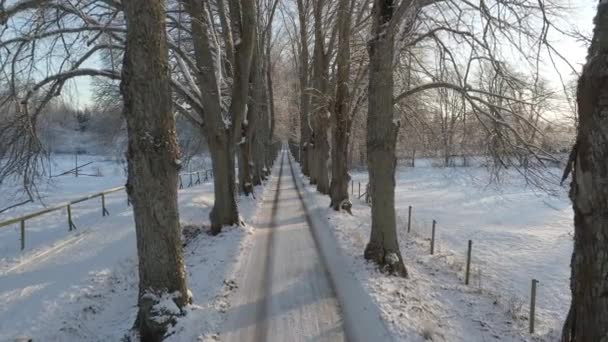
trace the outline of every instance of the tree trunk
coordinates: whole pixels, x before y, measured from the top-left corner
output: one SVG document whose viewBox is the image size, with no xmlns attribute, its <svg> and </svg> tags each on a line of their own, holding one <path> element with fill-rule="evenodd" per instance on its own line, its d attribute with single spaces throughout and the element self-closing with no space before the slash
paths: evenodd
<svg viewBox="0 0 608 342">
<path fill-rule="evenodd" d="M 315 148 L 315 152 L 314 156 L 315 160 L 314 165 L 316 168 L 316 179 L 317 191 L 323 194 L 329 194 L 330 185 L 328 165 L 329 153 L 329 143 L 327 134 L 329 126 L 329 121 L 327 108 L 322 108 L 316 113 L 315 123 L 316 121 Z"/>
<path fill-rule="evenodd" d="M 241 128 L 248 97 L 249 77 L 255 37 L 256 10 L 252 1 L 229 0 L 230 11 L 233 39 L 240 41 L 235 46 L 232 89 L 232 100 L 228 113 L 222 113 L 221 75 L 217 66 L 218 55 L 214 52 L 219 49 L 216 38 L 212 36 L 213 19 L 208 7 L 209 3 L 198 0 L 184 0 L 187 13 L 192 17 L 191 24 L 194 51 L 198 70 L 198 79 L 204 108 L 203 119 L 206 129 L 206 135 L 213 163 L 215 201 L 210 216 L 212 232 L 219 233 L 222 226 L 240 224 L 235 195 L 235 145 L 241 134 Z"/>
<path fill-rule="evenodd" d="M 269 137 L 270 133 L 269 116 L 269 106 L 266 81 L 264 76 L 264 72 L 261 68 L 255 67 L 252 71 L 252 77 L 256 78 L 253 94 L 254 108 L 257 112 L 255 139 L 255 151 L 256 156 L 254 162 L 255 166 L 254 179 L 265 180 L 269 174 L 268 169 L 267 160 L 269 157 Z M 258 45 L 258 53 L 262 55 L 262 47 Z M 265 62 L 261 67 L 265 69 Z M 260 65 L 257 61 L 255 65 Z M 263 43 L 260 40 L 259 44 Z"/>
<path fill-rule="evenodd" d="M 272 143 L 274 135 L 275 125 L 276 124 L 275 115 L 274 96 L 272 74 L 271 48 L 272 34 L 272 20 L 268 25 L 269 30 L 266 34 L 265 40 L 265 50 L 266 52 L 264 57 L 265 72 L 266 80 L 267 98 L 269 121 L 270 126 L 269 129 L 268 141 Z M 271 166 L 274 161 L 273 157 L 273 153 L 268 153 L 267 163 L 268 175 L 269 175 L 271 170 Z"/>
<path fill-rule="evenodd" d="M 411 167 L 413 168 L 415 167 L 416 153 L 416 148 L 414 147 L 412 151 L 411 163 Z"/>
<path fill-rule="evenodd" d="M 233 40 L 231 27 L 227 16 L 226 11 L 224 0 L 217 0 L 218 11 L 220 19 L 224 43 L 224 49 L 226 56 L 226 60 L 225 67 L 227 75 L 232 75 L 232 69 L 235 63 L 234 52 Z"/>
<path fill-rule="evenodd" d="M 326 54 L 324 46 L 325 35 L 323 33 L 323 18 L 322 14 L 324 5 L 324 0 L 314 0 L 315 31 L 313 84 L 315 89 L 314 99 L 313 103 L 315 108 L 314 119 L 314 128 L 313 139 L 314 143 L 313 156 L 314 160 L 313 167 L 315 170 L 314 175 L 314 180 L 317 186 L 317 191 L 323 194 L 329 194 L 330 186 L 327 162 L 329 157 L 329 144 L 328 140 L 329 114 L 326 96 L 328 89 L 328 57 Z"/>
<path fill-rule="evenodd" d="M 367 126 L 367 153 L 372 202 L 372 226 L 370 240 L 366 247 L 364 255 L 366 259 L 372 260 L 391 273 L 406 276 L 407 274 L 399 248 L 396 229 L 396 219 L 394 195 L 396 158 L 395 154 L 398 126 L 394 121 L 393 114 L 393 70 L 394 36 L 392 32 L 387 33 L 387 29 L 393 16 L 394 5 L 392 0 L 374 0 L 372 12 L 372 37 L 368 44 L 368 49 L 370 60 L 368 113 Z"/>
<path fill-rule="evenodd" d="M 221 226 L 228 226 L 240 224 L 238 210 L 235 197 L 235 159 L 234 144 L 228 141 L 229 137 L 223 131 L 219 134 L 212 136 L 208 139 L 209 148 L 212 160 L 213 177 L 214 185 L 214 205 L 210 213 L 211 227 L 213 234 L 218 234 L 221 230 Z"/>
<path fill-rule="evenodd" d="M 239 146 L 238 159 L 239 191 L 246 196 L 253 194 L 253 170 L 252 147 L 251 141 L 248 137 Z"/>
<path fill-rule="evenodd" d="M 261 90 L 263 86 L 263 82 L 259 68 L 253 68 L 250 73 L 250 96 L 248 102 L 246 118 L 243 123 L 241 140 L 238 145 L 239 177 L 239 191 L 246 195 L 253 194 L 253 184 L 260 185 L 262 180 L 259 177 L 255 182 L 254 179 L 260 175 L 254 175 L 255 171 L 255 166 L 253 156 L 255 145 L 254 139 L 258 137 L 256 133 L 257 116 L 260 114 L 259 105 L 261 98 Z M 256 24 L 255 28 L 257 32 L 253 35 L 257 38 L 254 43 L 254 50 L 252 58 L 252 65 L 259 65 L 260 59 L 259 39 Z M 262 160 L 257 160 L 258 164 L 264 160 L 262 155 Z"/>
<path fill-rule="evenodd" d="M 315 136 L 316 134 L 316 124 L 314 124 L 314 117 L 308 119 L 311 121 L 310 132 L 310 140 L 307 146 L 307 152 L 309 172 L 309 180 L 311 185 L 317 185 L 317 177 L 318 169 L 316 165 L 318 161 L 316 157 L 317 149 L 316 144 L 317 144 Z"/>
<path fill-rule="evenodd" d="M 300 60 L 299 80 L 300 84 L 300 160 L 302 173 L 308 177 L 310 174 L 308 153 L 309 149 L 308 145 L 311 137 L 310 132 L 309 116 L 310 98 L 308 93 L 309 67 L 308 37 L 307 28 L 307 21 L 306 10 L 302 0 L 297 0 L 298 12 L 299 16 L 300 50 L 299 56 Z"/>
<path fill-rule="evenodd" d="M 266 157 L 267 131 L 267 125 L 266 121 L 268 120 L 267 113 L 262 108 L 262 107 L 256 104 L 255 108 L 258 110 L 258 116 L 256 120 L 256 129 L 254 133 L 255 136 L 254 141 L 254 185 L 260 185 L 262 181 L 266 179 L 266 174 L 264 170 L 265 166 Z M 254 90 L 254 94 L 261 93 L 258 89 Z"/>
<path fill-rule="evenodd" d="M 261 78 L 260 83 L 261 95 L 262 111 L 264 114 L 263 130 L 264 138 L 263 152 L 264 158 L 261 160 L 263 173 L 265 177 L 270 175 L 272 160 L 272 124 L 271 126 L 272 118 L 270 94 L 271 89 L 268 83 L 267 72 L 266 68 L 270 67 L 266 58 L 261 58 L 261 64 L 262 68 L 260 76 Z"/>
<path fill-rule="evenodd" d="M 603 1 L 598 4 L 598 12 L 595 19 L 594 36 L 588 54 L 587 63 L 579 80 L 577 97 L 579 116 L 579 123 L 574 155 L 573 178 L 570 191 L 570 197 L 573 203 L 575 236 L 574 241 L 574 248 L 571 265 L 572 270 L 571 279 L 572 302 L 569 315 L 564 325 L 562 341 L 608 341 L 608 185 L 606 181 L 608 174 L 607 162 L 608 158 L 608 54 L 608 4 Z"/>
<path fill-rule="evenodd" d="M 338 12 L 339 38 L 337 60 L 337 81 L 334 113 L 333 118 L 332 173 L 330 192 L 331 202 L 331 207 L 335 210 L 345 209 L 350 212 L 351 204 L 349 200 L 348 189 L 348 185 L 350 181 L 350 176 L 348 173 L 348 151 L 350 130 L 351 126 L 350 122 L 350 110 L 349 106 L 350 100 L 349 88 L 350 60 L 350 36 L 351 16 L 349 0 L 340 0 Z"/>
<path fill-rule="evenodd" d="M 250 98 L 249 111 L 255 111 L 255 128 L 253 133 L 254 137 L 253 141 L 254 156 L 254 185 L 260 185 L 267 177 L 266 167 L 268 138 L 269 132 L 269 125 L 268 102 L 266 94 L 266 85 L 263 68 L 254 67 L 251 72 L 252 84 L 252 95 Z M 262 39 L 258 36 L 254 53 L 254 60 L 252 65 L 256 66 L 260 65 L 262 58 Z"/>
<path fill-rule="evenodd" d="M 128 179 L 126 188 L 133 207 L 139 265 L 139 279 L 138 314 L 135 326 L 143 341 L 161 341 L 170 324 L 175 322 L 176 312 L 159 312 L 155 308 L 163 296 L 169 296 L 180 309 L 189 302 L 182 248 L 177 198 L 177 187 L 179 167 L 179 149 L 176 138 L 175 123 L 173 114 L 166 39 L 164 1 L 134 0 L 124 2 L 124 11 L 127 24 L 127 40 L 123 63 L 121 88 L 128 135 Z"/>
</svg>

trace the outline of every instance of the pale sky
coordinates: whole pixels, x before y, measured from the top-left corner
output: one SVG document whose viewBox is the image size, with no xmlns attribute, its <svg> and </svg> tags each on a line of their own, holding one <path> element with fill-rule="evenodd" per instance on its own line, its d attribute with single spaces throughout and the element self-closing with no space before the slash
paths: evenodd
<svg viewBox="0 0 608 342">
<path fill-rule="evenodd" d="M 580 30 L 585 33 L 591 34 L 593 27 L 593 18 L 595 14 L 597 4 L 597 0 L 568 0 L 573 9 L 567 19 L 570 21 L 570 26 L 575 26 Z M 587 53 L 587 47 L 583 46 L 581 42 L 577 42 L 572 39 L 559 37 L 562 39 L 553 39 L 558 41 L 555 44 L 557 50 L 575 66 L 580 73 L 581 65 L 584 64 Z M 569 69 L 564 65 L 561 66 L 562 73 L 567 73 Z M 567 30 L 570 27 L 564 26 L 559 29 Z"/>
</svg>

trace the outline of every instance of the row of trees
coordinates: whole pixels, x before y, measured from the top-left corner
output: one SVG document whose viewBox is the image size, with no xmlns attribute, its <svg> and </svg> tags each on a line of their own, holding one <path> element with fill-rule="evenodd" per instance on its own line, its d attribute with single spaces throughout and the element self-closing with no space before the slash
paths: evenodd
<svg viewBox="0 0 608 342">
<path fill-rule="evenodd" d="M 299 155 L 303 172 L 321 193 L 330 195 L 333 209 L 348 209 L 348 158 L 354 122 L 365 120 L 367 166 L 370 174 L 370 193 L 373 199 L 372 214 L 372 235 L 365 252 L 366 257 L 399 274 L 407 273 L 400 253 L 395 232 L 394 191 L 395 184 L 396 148 L 398 140 L 419 142 L 424 129 L 438 128 L 446 164 L 450 163 L 457 138 L 462 146 L 480 139 L 485 147 L 480 153 L 490 156 L 495 170 L 514 167 L 533 181 L 544 177 L 536 167 L 559 161 L 543 142 L 547 118 L 552 112 L 550 105 L 555 94 L 541 77 L 538 64 L 544 56 L 559 59 L 560 55 L 543 36 L 548 34 L 560 16 L 558 3 L 527 1 L 514 3 L 497 0 L 478 4 L 464 1 L 414 0 L 401 1 L 351 0 L 333 2 L 322 0 L 295 0 L 290 4 L 285 4 L 282 12 L 292 47 L 295 67 L 298 71 L 299 91 Z M 523 61 L 521 66 L 515 66 L 514 57 Z M 408 136 L 399 136 L 401 126 L 404 131 Z M 539 23 L 544 24 L 541 31 L 536 30 Z"/>
<path fill-rule="evenodd" d="M 354 123 L 366 117 L 366 155 L 370 181 L 369 191 L 373 199 L 371 236 L 363 255 L 388 272 L 406 276 L 407 272 L 397 241 L 394 198 L 397 141 L 402 126 L 402 144 L 421 143 L 425 123 L 433 122 L 446 165 L 450 164 L 457 138 L 462 150 L 488 156 L 493 172 L 513 168 L 539 186 L 544 179 L 546 166 L 560 163 L 555 152 L 563 152 L 563 141 L 559 147 L 546 136 L 557 127 L 567 131 L 555 117 L 571 116 L 577 107 L 570 107 L 567 100 L 572 94 L 566 85 L 556 92 L 541 76 L 541 63 L 552 63 L 558 73 L 565 65 L 575 76 L 578 72 L 552 45 L 549 36 L 569 34 L 561 26 L 567 9 L 556 1 L 508 1 L 496 0 L 479 2 L 431 0 L 295 0 L 282 8 L 299 81 L 298 88 L 299 130 L 292 135 L 292 146 L 304 173 L 322 194 L 329 194 L 334 210 L 348 209 L 348 149 Z M 576 238 L 572 269 L 573 304 L 563 335 L 564 341 L 600 341 L 607 337 L 608 275 L 606 265 L 606 223 L 598 217 L 605 211 L 604 169 L 606 145 L 602 137 L 606 128 L 602 116 L 605 52 L 602 45 L 608 5 L 600 3 L 595 34 L 587 66 L 579 83 L 578 98 L 579 127 L 575 157 L 574 180 L 571 195 L 574 204 Z"/>
<path fill-rule="evenodd" d="M 272 24 L 279 0 L 168 0 L 80 0 L 19 0 L 1 4 L 0 13 L 0 46 L 1 84 L 5 85 L 1 105 L 14 113 L 0 127 L 0 140 L 7 145 L 0 160 L 0 175 L 20 175 L 26 189 L 35 187 L 35 181 L 41 174 L 41 159 L 47 151 L 37 131 L 45 108 L 75 77 L 96 76 L 98 101 L 122 110 L 126 124 L 128 175 L 126 189 L 133 205 L 139 262 L 139 311 L 135 325 L 143 341 L 159 341 L 179 314 L 165 310 L 157 304 L 168 295 L 180 309 L 190 302 L 183 258 L 177 200 L 177 179 L 182 164 L 176 131 L 176 117 L 188 120 L 206 140 L 213 164 L 215 202 L 210 215 L 212 233 L 219 233 L 223 226 L 241 224 L 236 199 L 236 194 L 253 195 L 254 188 L 268 176 L 279 147 L 274 138 L 274 109 L 271 70 Z M 239 162 L 237 178 L 235 160 Z M 116 105 L 117 95 L 123 100 Z"/>
</svg>

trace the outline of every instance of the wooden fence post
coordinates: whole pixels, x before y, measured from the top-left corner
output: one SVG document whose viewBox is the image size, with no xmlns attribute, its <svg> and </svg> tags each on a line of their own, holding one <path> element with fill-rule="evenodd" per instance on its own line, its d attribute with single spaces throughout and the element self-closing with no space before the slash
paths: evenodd
<svg viewBox="0 0 608 342">
<path fill-rule="evenodd" d="M 183 176 L 179 175 L 179 189 L 183 189 L 183 184 L 182 177 Z"/>
<path fill-rule="evenodd" d="M 21 242 L 21 250 L 23 251 L 25 247 L 25 220 L 21 220 L 20 223 Z"/>
<path fill-rule="evenodd" d="M 362 183 L 358 182 L 358 198 L 362 197 L 361 196 L 361 184 Z"/>
<path fill-rule="evenodd" d="M 75 230 L 76 228 L 75 224 L 73 223 L 71 209 L 71 205 L 69 204 L 67 205 L 68 221 L 69 227 L 69 231 Z"/>
<path fill-rule="evenodd" d="M 411 229 L 411 224 L 412 210 L 412 206 L 409 206 L 408 209 L 408 219 L 407 232 L 409 233 Z"/>
<path fill-rule="evenodd" d="M 201 184 L 200 173 L 201 172 L 197 171 L 197 179 L 196 184 L 199 185 Z"/>
<path fill-rule="evenodd" d="M 437 220 L 433 220 L 432 223 L 432 232 L 431 241 L 430 254 L 433 255 L 434 253 L 435 239 L 436 221 Z"/>
<path fill-rule="evenodd" d="M 465 285 L 469 285 L 470 271 L 471 258 L 472 250 L 472 240 L 469 240 L 468 243 L 467 260 L 466 265 L 465 284 Z"/>
<path fill-rule="evenodd" d="M 354 180 L 351 180 L 351 195 L 354 195 Z"/>
<path fill-rule="evenodd" d="M 536 289 L 538 282 L 538 280 L 534 279 L 532 279 L 531 288 L 530 310 L 529 325 L 530 323 L 529 328 L 530 335 L 534 333 L 535 325 L 535 315 Z"/>
<path fill-rule="evenodd" d="M 107 209 L 106 210 L 105 199 L 105 194 L 102 193 L 101 195 L 102 211 L 102 216 L 109 216 L 109 213 Z"/>
<path fill-rule="evenodd" d="M 193 175 L 191 172 L 189 175 L 189 182 L 188 187 L 192 187 L 193 183 Z"/>
</svg>

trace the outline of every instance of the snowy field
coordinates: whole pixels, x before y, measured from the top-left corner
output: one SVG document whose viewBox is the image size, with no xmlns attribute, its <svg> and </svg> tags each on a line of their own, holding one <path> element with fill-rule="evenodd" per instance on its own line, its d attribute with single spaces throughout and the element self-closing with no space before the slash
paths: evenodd
<svg viewBox="0 0 608 342">
<path fill-rule="evenodd" d="M 439 273 L 448 270 L 456 276 L 456 283 L 462 283 L 468 239 L 473 240 L 472 274 L 473 288 L 494 301 L 513 319 L 516 326 L 515 335 L 526 332 L 531 282 L 533 278 L 539 281 L 537 293 L 536 336 L 550 341 L 558 334 L 568 309 L 570 298 L 569 282 L 573 227 L 573 215 L 565 188 L 558 191 L 556 196 L 550 196 L 526 185 L 519 175 L 513 173 L 506 175 L 501 186 L 488 185 L 487 169 L 481 167 L 459 168 L 430 167 L 429 163 L 417 162 L 417 168 L 400 167 L 397 173 L 396 203 L 402 251 L 414 279 L 418 278 L 417 269 L 423 265 L 436 268 Z M 361 201 L 355 200 L 354 218 L 342 215 L 331 218 L 340 233 L 347 238 L 349 248 L 356 248 L 355 256 L 360 255 L 369 234 L 369 208 Z M 363 192 L 368 176 L 366 172 L 358 171 L 353 174 L 356 195 L 360 181 Z M 435 256 L 429 256 L 432 219 L 437 220 Z M 413 207 L 412 234 L 406 232 L 409 205 Z M 457 313 L 450 310 L 444 313 L 451 316 Z M 470 292 L 468 288 L 459 288 L 465 293 Z M 319 201 L 328 202 L 326 198 L 320 196 Z"/>
<path fill-rule="evenodd" d="M 34 202 L 0 213 L 0 220 L 6 219 L 42 209 L 47 205 L 51 205 L 63 201 L 68 201 L 84 195 L 124 185 L 126 177 L 126 164 L 101 156 L 78 155 L 78 165 L 90 164 L 80 170 L 80 176 L 76 178 L 73 174 L 50 178 L 46 176 L 39 181 L 38 191 L 42 201 L 38 199 Z M 9 179 L 0 185 L 0 209 L 28 199 L 21 191 L 19 179 Z M 50 170 L 54 176 L 73 169 L 76 163 L 74 155 L 62 155 L 53 155 Z"/>
<path fill-rule="evenodd" d="M 79 171 L 80 176 L 76 177 L 72 174 L 57 176 L 76 167 L 76 157 L 72 154 L 51 154 L 50 167 L 47 161 L 45 168 L 50 171 L 53 177 L 44 177 L 39 181 L 38 190 L 41 200 L 37 198 L 35 202 L 31 203 L 0 213 L 0 220 L 3 220 L 41 209 L 48 205 L 71 200 L 89 194 L 124 185 L 126 178 L 126 162 L 112 157 L 92 155 L 78 155 L 77 162 L 79 166 L 89 164 Z M 0 184 L 0 209 L 4 208 L 27 199 L 20 186 L 20 179 L 9 179 Z M 210 168 L 210 161 L 206 158 L 199 157 L 192 160 L 188 165 L 184 165 L 184 172 L 201 170 Z"/>
<path fill-rule="evenodd" d="M 27 240 L 25 252 L 19 251 L 19 228 L 11 226 L 0 228 L 0 341 L 12 341 L 19 336 L 33 337 L 35 341 L 118 341 L 129 331 L 137 311 L 137 264 L 135 235 L 131 208 L 127 206 L 126 195 L 121 191 L 106 197 L 106 204 L 111 216 L 102 218 L 99 198 L 74 205 L 72 215 L 78 230 L 68 233 L 66 211 L 58 211 L 27 221 L 26 228 Z M 188 308 L 188 314 L 179 323 L 172 338 L 176 341 L 193 341 L 199 336 L 213 333 L 221 320 L 220 315 L 228 304 L 226 297 L 234 289 L 231 280 L 232 266 L 247 244 L 250 228 L 229 228 L 216 237 L 203 233 L 187 244 L 185 250 L 189 276 L 189 285 L 194 297 L 194 304 Z M 101 177 L 82 177 L 67 176 L 54 179 L 40 188 L 44 203 L 54 204 L 124 184 L 122 165 L 89 157 L 97 161 L 92 165 L 100 169 Z M 183 226 L 208 223 L 208 215 L 213 202 L 212 184 L 206 183 L 179 191 L 180 217 Z M 246 223 L 253 219 L 259 200 L 239 199 L 239 206 Z M 5 213 L 0 218 L 3 220 L 42 208 L 44 204 L 37 202 L 28 204 Z M 1 199 L 5 204 L 13 200 L 3 190 Z M 72 165 L 67 157 L 63 166 L 67 170 Z"/>
<path fill-rule="evenodd" d="M 489 341 L 497 339 L 509 341 L 554 341 L 569 304 L 569 265 L 572 248 L 572 212 L 564 189 L 552 196 L 535 191 L 513 174 L 503 179 L 502 187 L 488 186 L 485 168 L 440 168 L 417 162 L 417 168 L 399 167 L 396 189 L 399 237 L 410 278 L 404 279 L 383 275 L 361 257 L 370 229 L 370 208 L 362 201 L 354 200 L 353 215 L 331 212 L 327 195 L 312 194 L 333 229 L 340 247 L 350 262 L 351 270 L 371 295 L 392 333 L 401 341 Z M 117 341 L 127 334 L 137 312 L 137 263 L 132 212 L 122 191 L 106 197 L 110 217 L 102 217 L 99 198 L 73 206 L 73 215 L 77 230 L 68 233 L 67 216 L 63 209 L 28 221 L 26 251 L 19 251 L 19 225 L 0 228 L 0 341 L 11 341 L 18 336 L 29 336 L 40 341 Z M 251 244 L 252 227 L 226 229 L 220 236 L 199 235 L 185 246 L 190 286 L 195 302 L 174 329 L 171 341 L 215 340 L 236 286 L 234 273 Z M 58 177 L 40 187 L 42 200 L 0 214 L 1 221 L 54 204 L 124 184 L 124 165 L 103 158 L 80 156 L 82 163 L 95 162 L 83 172 L 101 177 Z M 213 202 L 212 184 L 206 183 L 179 191 L 180 217 L 184 226 L 208 222 L 208 214 Z M 536 335 L 526 333 L 531 278 L 539 279 L 537 303 Z M 239 206 L 245 221 L 255 226 L 255 213 L 263 198 L 274 195 L 267 191 L 256 200 L 240 199 Z M 472 281 L 468 287 L 463 284 L 466 248 L 468 239 L 473 240 Z M 4 207 L 20 199 L 13 188 L 4 184 L 0 204 Z M 437 220 L 436 251 L 434 256 L 429 255 L 430 228 L 433 219 Z M 63 172 L 73 167 L 73 156 L 62 156 L 53 169 Z M 367 172 L 358 171 L 353 174 L 357 194 L 359 180 L 364 190 Z M 406 232 L 408 205 L 413 205 L 412 233 Z"/>
</svg>

